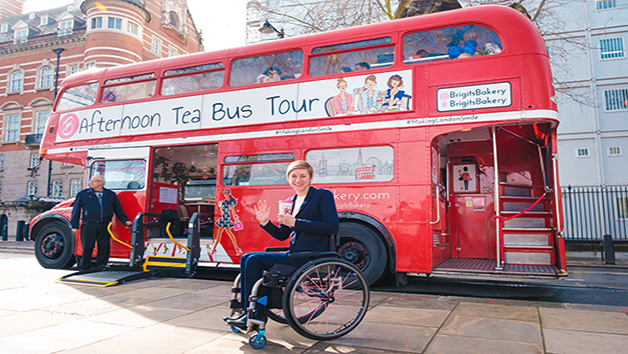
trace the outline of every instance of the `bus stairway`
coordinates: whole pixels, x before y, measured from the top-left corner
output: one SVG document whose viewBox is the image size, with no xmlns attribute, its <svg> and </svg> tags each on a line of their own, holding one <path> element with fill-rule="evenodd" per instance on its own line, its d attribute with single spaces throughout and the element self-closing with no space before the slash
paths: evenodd
<svg viewBox="0 0 628 354">
<path fill-rule="evenodd" d="M 190 277 L 194 275 L 200 252 L 199 240 L 200 224 L 200 215 L 194 214 L 190 221 L 190 232 L 188 232 L 188 247 L 175 240 L 170 230 L 171 222 L 167 222 L 166 231 L 171 240 L 176 244 L 187 251 L 187 257 L 155 256 L 151 255 L 143 259 L 143 247 L 142 243 L 135 242 L 137 235 L 141 234 L 142 220 L 146 213 L 140 213 L 134 222 L 132 237 L 132 245 L 123 242 L 116 238 L 111 229 L 112 223 L 108 225 L 108 230 L 113 240 L 131 248 L 130 265 L 125 267 L 115 266 L 102 267 L 71 273 L 56 280 L 60 283 L 74 284 L 98 287 L 107 287 L 122 284 L 126 282 L 154 277 Z M 141 269 L 137 269 L 139 264 L 142 264 Z"/>
</svg>

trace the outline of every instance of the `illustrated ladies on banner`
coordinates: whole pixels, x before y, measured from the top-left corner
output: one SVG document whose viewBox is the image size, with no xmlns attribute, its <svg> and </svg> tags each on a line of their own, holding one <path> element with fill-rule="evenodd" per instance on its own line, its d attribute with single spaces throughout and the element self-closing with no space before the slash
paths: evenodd
<svg viewBox="0 0 628 354">
<path fill-rule="evenodd" d="M 365 80 L 365 86 L 356 90 L 357 102 L 358 110 L 364 113 L 366 111 L 375 111 L 381 108 L 381 96 L 382 92 L 380 90 L 376 90 L 375 86 L 377 83 L 375 75 L 371 75 L 367 76 Z"/>
<path fill-rule="evenodd" d="M 386 91 L 386 95 L 382 103 L 382 107 L 393 107 L 400 103 L 406 91 L 401 90 L 403 87 L 403 81 L 400 75 L 395 74 L 391 76 L 388 80 L 387 85 L 389 87 Z"/>
<path fill-rule="evenodd" d="M 346 113 L 354 110 L 353 105 L 353 96 L 346 92 L 348 85 L 346 81 L 342 78 L 338 78 L 337 87 L 341 93 L 333 97 L 333 101 L 335 109 L 336 114 L 346 114 Z"/>
<path fill-rule="evenodd" d="M 221 211 L 221 216 L 215 223 L 219 228 L 210 253 L 212 256 L 216 251 L 217 246 L 220 242 L 223 232 L 226 232 L 229 236 L 235 249 L 235 254 L 240 255 L 244 252 L 238 247 L 236 238 L 232 230 L 238 231 L 242 228 L 242 224 L 239 220 L 238 216 L 235 212 L 235 206 L 237 203 L 237 199 L 232 196 L 230 189 L 225 189 L 224 192 L 225 199 L 219 202 L 218 205 Z M 232 212 L 234 217 L 234 222 L 231 218 Z"/>
</svg>

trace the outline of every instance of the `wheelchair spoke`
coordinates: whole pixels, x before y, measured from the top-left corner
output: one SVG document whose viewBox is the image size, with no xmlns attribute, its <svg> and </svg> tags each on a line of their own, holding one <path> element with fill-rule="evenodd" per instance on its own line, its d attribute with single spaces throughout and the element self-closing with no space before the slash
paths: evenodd
<svg viewBox="0 0 628 354">
<path fill-rule="evenodd" d="M 368 307 L 369 298 L 368 287 L 364 278 L 356 267 L 345 261 L 331 258 L 317 261 L 307 267 L 294 279 L 289 284 L 290 291 L 284 299 L 284 310 L 288 321 L 295 330 L 306 337 L 319 340 L 334 339 L 348 333 L 360 323 L 364 316 Z"/>
</svg>

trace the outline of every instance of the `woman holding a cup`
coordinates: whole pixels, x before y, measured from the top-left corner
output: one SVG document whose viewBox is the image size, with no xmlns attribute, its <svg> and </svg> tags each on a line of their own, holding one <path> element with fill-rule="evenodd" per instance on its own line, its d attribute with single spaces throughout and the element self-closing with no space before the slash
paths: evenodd
<svg viewBox="0 0 628 354">
<path fill-rule="evenodd" d="M 262 277 L 263 271 L 278 263 L 298 267 L 312 260 L 307 257 L 290 258 L 289 253 L 306 252 L 319 252 L 330 251 L 330 236 L 338 232 L 339 228 L 339 221 L 333 194 L 328 190 L 312 187 L 313 167 L 306 161 L 298 160 L 291 163 L 288 167 L 286 176 L 295 193 L 292 197 L 285 201 L 280 201 L 280 211 L 277 218 L 279 225 L 275 225 L 270 219 L 270 207 L 265 200 L 259 200 L 254 207 L 256 215 L 261 227 L 271 236 L 276 239 L 282 241 L 290 238 L 290 249 L 286 252 L 260 252 L 248 253 L 242 256 L 240 261 L 241 271 L 241 295 L 243 310 L 243 314 L 235 318 L 225 318 L 227 323 L 236 327 L 245 328 L 247 322 L 246 311 L 248 304 L 248 298 L 254 283 Z M 258 293 L 258 300 L 265 295 Z M 265 302 L 257 300 L 258 304 Z"/>
</svg>

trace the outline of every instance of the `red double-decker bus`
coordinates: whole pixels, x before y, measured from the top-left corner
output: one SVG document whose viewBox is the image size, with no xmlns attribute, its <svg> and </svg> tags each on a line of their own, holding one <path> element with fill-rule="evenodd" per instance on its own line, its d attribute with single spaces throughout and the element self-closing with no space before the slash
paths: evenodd
<svg viewBox="0 0 628 354">
<path fill-rule="evenodd" d="M 257 200 L 280 201 L 291 195 L 284 173 L 289 162 L 302 158 L 315 166 L 314 185 L 333 191 L 340 217 L 340 255 L 360 266 L 370 283 L 392 271 L 402 283 L 408 275 L 440 272 L 564 276 L 566 271 L 556 154 L 557 113 L 547 52 L 540 34 L 528 19 L 508 7 L 485 6 L 285 39 L 215 52 L 201 53 L 79 73 L 64 79 L 41 144 L 41 155 L 50 160 L 85 165 L 85 180 L 96 173 L 105 175 L 106 187 L 116 191 L 129 218 L 144 213 L 171 217 L 173 239 L 186 234 L 187 220 L 196 213 L 208 216 L 201 230 L 199 263 L 237 263 L 242 253 L 283 245 L 266 235 L 258 226 L 252 209 Z M 71 266 L 81 251 L 80 238 L 71 233 L 68 221 L 72 199 L 31 220 L 31 238 L 36 241 L 36 255 L 43 267 L 62 268 Z M 188 252 L 165 235 L 163 226 L 143 229 L 143 255 L 177 256 Z M 112 243 L 112 257 L 129 258 L 132 250 L 122 244 Z M 115 221 L 112 230 L 123 243 L 131 239 L 130 233 Z"/>
</svg>

